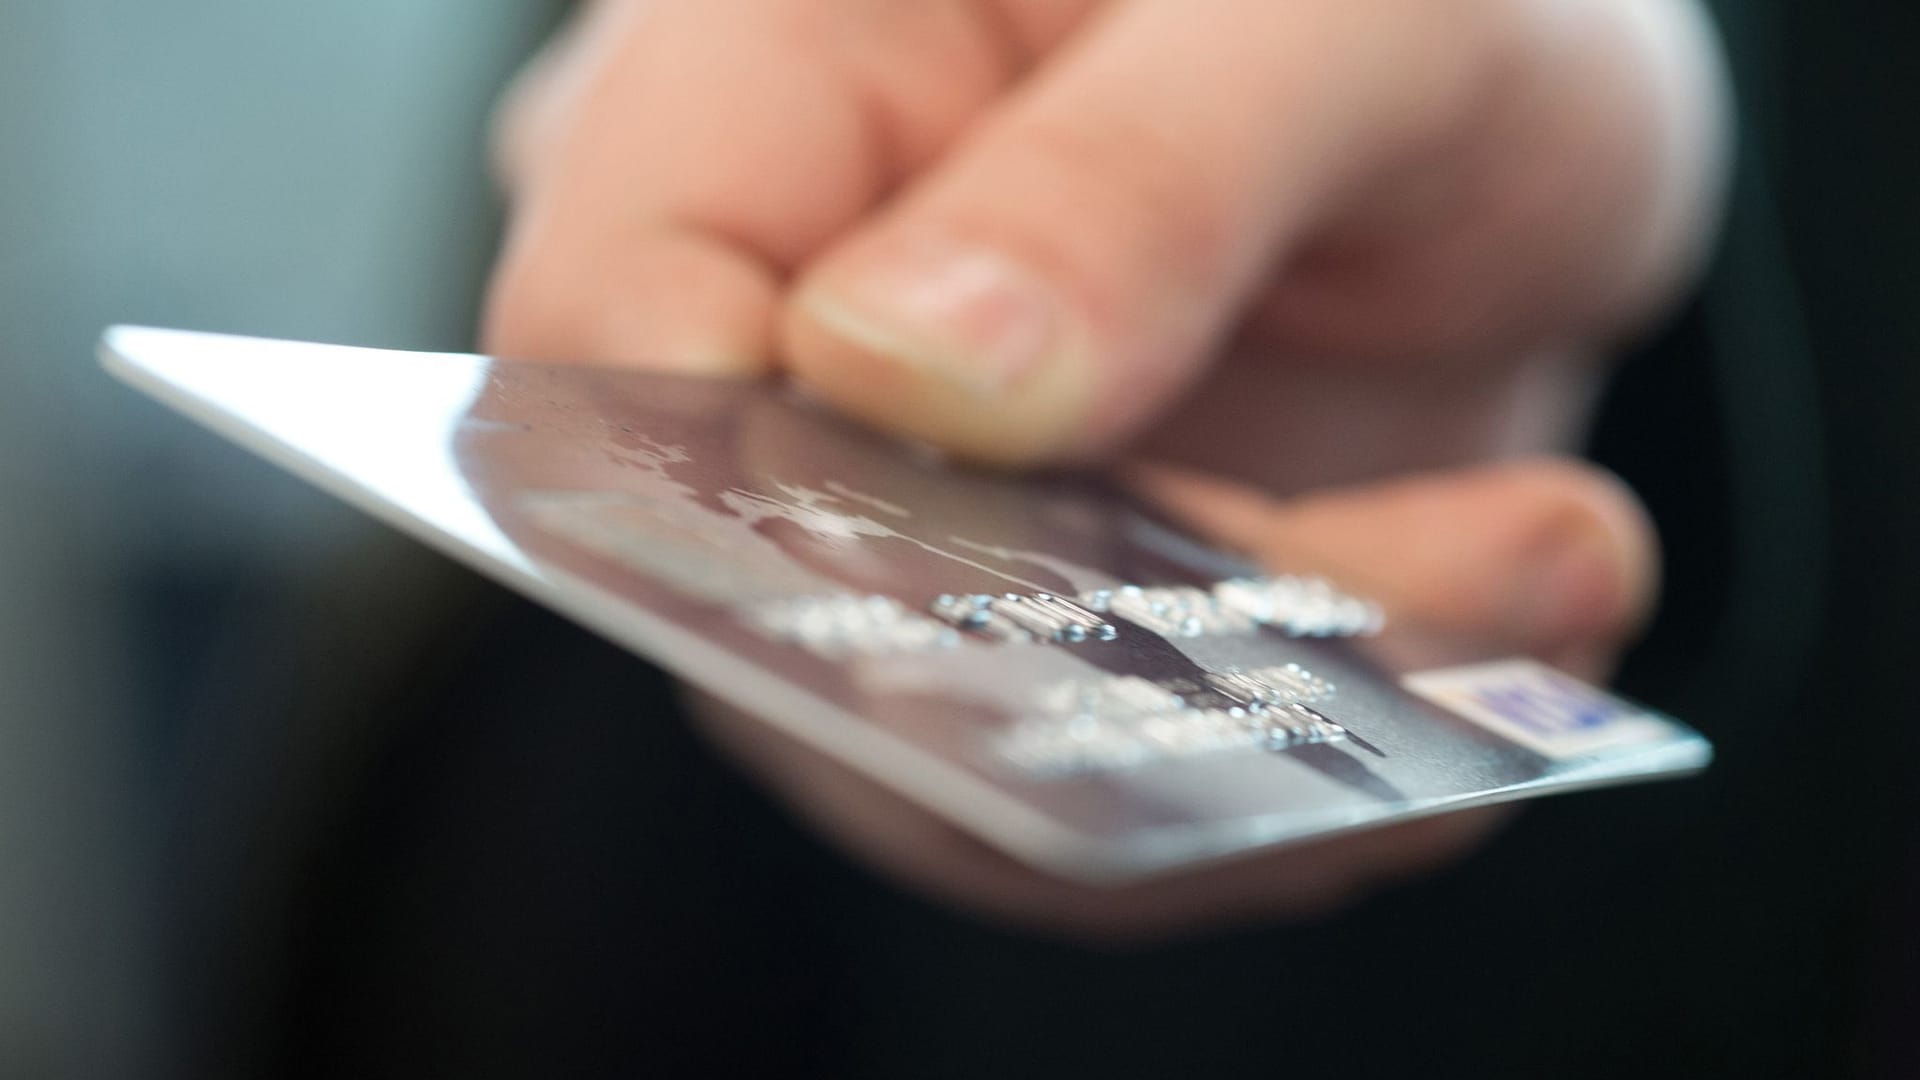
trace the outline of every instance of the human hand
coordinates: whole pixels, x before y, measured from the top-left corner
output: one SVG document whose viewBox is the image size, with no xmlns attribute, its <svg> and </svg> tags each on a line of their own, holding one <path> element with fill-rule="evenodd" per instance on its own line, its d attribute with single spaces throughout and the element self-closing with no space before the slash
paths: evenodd
<svg viewBox="0 0 1920 1080">
<path fill-rule="evenodd" d="M 875 424 L 998 463 L 1084 456 L 1156 427 L 1151 444 L 1188 459 L 1296 488 L 1558 444 L 1578 421 L 1593 353 L 1663 300 L 1689 267 L 1709 220 L 1719 160 L 1718 87 L 1710 44 L 1687 0 L 1207 0 L 1199 5 L 1158 0 L 599 0 L 524 79 L 505 112 L 501 153 L 514 200 L 513 226 L 488 305 L 487 346 L 501 354 L 740 374 L 781 366 L 826 397 Z"/>
<path fill-rule="evenodd" d="M 1217 505 L 1265 508 L 1241 517 L 1285 532 L 1296 510 L 1254 492 L 1295 492 L 1565 447 L 1577 437 L 1604 345 L 1655 310 L 1686 275 L 1710 221 L 1719 163 L 1718 88 L 1710 43 L 1686 0 L 1210 0 L 1200 5 L 1158 0 L 598 0 L 526 76 L 504 112 L 502 154 L 515 212 L 488 306 L 487 347 L 498 354 L 736 375 L 780 369 L 867 421 L 992 463 L 1017 464 L 1095 457 L 1119 447 L 1196 469 L 1166 493 L 1191 492 L 1199 520 Z M 1475 605 L 1512 602 L 1486 636 L 1597 674 L 1644 604 L 1652 571 L 1644 524 L 1606 481 L 1557 465 L 1488 489 L 1475 473 L 1425 479 L 1417 533 L 1388 488 L 1325 497 L 1350 512 L 1321 538 L 1377 579 L 1417 566 L 1431 577 L 1408 588 L 1450 590 L 1433 623 L 1461 627 Z M 1460 846 L 1434 836 L 1477 833 L 1468 818 L 1326 844 L 1341 872 L 1287 870 L 1313 864 L 1300 852 L 1275 857 L 1281 879 L 1369 881 Z M 755 756 L 803 807 L 836 786 L 825 763 L 797 751 Z M 908 859 L 908 875 L 1017 916 L 1022 910 Z M 871 806 L 831 823 L 870 854 L 883 850 L 861 828 L 882 823 Z"/>
<path fill-rule="evenodd" d="M 1571 462 L 1528 462 L 1391 481 L 1281 502 L 1246 487 L 1168 468 L 1136 470 L 1134 480 L 1175 515 L 1282 571 L 1346 569 L 1363 576 L 1368 595 L 1382 603 L 1389 631 L 1370 645 L 1390 665 L 1438 666 L 1464 659 L 1530 654 L 1590 680 L 1602 678 L 1615 648 L 1640 625 L 1654 592 L 1654 551 L 1633 498 L 1615 483 Z M 767 723 L 703 697 L 700 714 L 709 731 L 817 827 L 897 879 L 958 906 L 1016 924 L 1104 942 L 1160 938 L 1233 923 L 1319 916 L 1371 890 L 1444 864 L 1475 847 L 1507 814 L 1503 808 L 1463 811 L 1340 836 L 1130 884 L 1095 886 L 1063 880 L 1016 861 Z"/>
</svg>

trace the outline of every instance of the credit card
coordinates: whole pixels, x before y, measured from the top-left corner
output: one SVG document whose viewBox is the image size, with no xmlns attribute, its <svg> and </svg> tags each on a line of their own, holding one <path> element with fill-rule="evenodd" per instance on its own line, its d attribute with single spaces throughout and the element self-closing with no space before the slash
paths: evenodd
<svg viewBox="0 0 1920 1080">
<path fill-rule="evenodd" d="M 1681 723 L 1528 660 L 1494 656 L 1430 629 L 1390 624 L 1391 604 L 1314 552 L 1292 565 L 1256 565 L 1204 542 L 1109 478 L 1080 474 L 1017 478 L 968 470 L 846 422 L 776 383 L 725 381 L 118 327 L 103 342 L 104 361 L 121 378 L 220 433 L 826 753 L 1017 858 L 1065 878 L 1112 883 L 1359 828 L 1554 792 L 1686 774 L 1708 764 L 1711 746 Z"/>
</svg>

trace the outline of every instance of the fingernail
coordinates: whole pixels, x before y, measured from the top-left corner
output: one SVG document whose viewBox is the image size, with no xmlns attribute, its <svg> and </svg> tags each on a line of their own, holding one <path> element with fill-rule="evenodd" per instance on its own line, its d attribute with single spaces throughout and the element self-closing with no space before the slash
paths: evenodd
<svg viewBox="0 0 1920 1080">
<path fill-rule="evenodd" d="M 1068 344 L 1066 309 L 1053 289 L 1036 274 L 994 251 L 922 240 L 875 251 L 831 271 L 831 276 L 805 289 L 800 302 L 824 328 L 860 348 L 987 397 L 998 396 L 1060 359 Z"/>
<path fill-rule="evenodd" d="M 1531 629 L 1530 638 L 1544 648 L 1583 643 L 1592 637 L 1620 632 L 1624 613 L 1635 601 L 1627 595 L 1629 570 L 1625 564 L 1627 555 L 1616 540 L 1602 529 L 1583 527 L 1564 537 L 1526 580 L 1531 584 L 1516 598 L 1524 608 L 1523 623 Z"/>
</svg>

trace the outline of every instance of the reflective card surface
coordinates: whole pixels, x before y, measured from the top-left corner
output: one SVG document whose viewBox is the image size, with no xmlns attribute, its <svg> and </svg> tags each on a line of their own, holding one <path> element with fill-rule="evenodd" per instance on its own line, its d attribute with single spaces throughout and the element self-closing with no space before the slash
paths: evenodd
<svg viewBox="0 0 1920 1080">
<path fill-rule="evenodd" d="M 1016 479 L 966 471 L 838 420 L 776 386 L 125 328 L 109 332 L 103 351 L 114 372 L 193 418 L 831 755 L 1026 862 L 1080 880 L 1120 880 L 1327 834 L 1471 805 L 1699 770 L 1712 753 L 1702 738 L 1675 722 L 1530 662 L 1477 654 L 1471 645 L 1387 624 L 1376 598 L 1316 560 L 1257 568 L 1204 544 L 1100 477 Z"/>
</svg>

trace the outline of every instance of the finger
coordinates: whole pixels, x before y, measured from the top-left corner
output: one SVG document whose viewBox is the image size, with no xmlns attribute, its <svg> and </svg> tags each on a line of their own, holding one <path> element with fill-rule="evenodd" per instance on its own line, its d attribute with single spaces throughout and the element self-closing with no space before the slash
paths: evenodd
<svg viewBox="0 0 1920 1080">
<path fill-rule="evenodd" d="M 893 208 L 846 238 L 810 267 L 784 319 L 783 340 L 797 374 L 841 405 L 875 422 L 989 461 L 1017 461 L 1074 456 L 1136 428 L 1184 387 L 1277 256 L 1356 180 L 1455 122 L 1468 98 L 1472 49 L 1461 41 L 1473 21 L 1445 5 L 1395 2 L 1218 0 L 1203 19 L 1182 5 L 1137 0 L 1110 6 Z"/>
<path fill-rule="evenodd" d="M 1410 478 L 1277 504 L 1248 489 L 1161 469 L 1141 474 L 1151 491 L 1205 530 L 1281 569 L 1298 568 L 1303 560 L 1345 569 L 1387 608 L 1389 623 L 1407 623 L 1484 651 L 1536 656 L 1588 678 L 1603 676 L 1619 649 L 1647 618 L 1658 589 L 1658 554 L 1653 530 L 1634 496 L 1615 477 L 1588 466 L 1558 459 L 1510 463 Z"/>
<path fill-rule="evenodd" d="M 1648 611 L 1656 575 L 1652 533 L 1632 497 L 1604 473 L 1568 462 L 1542 461 L 1436 475 L 1282 504 L 1250 490 L 1167 469 L 1141 470 L 1139 478 L 1155 496 L 1228 543 L 1271 559 L 1276 570 L 1299 569 L 1301 557 L 1326 552 L 1378 590 L 1391 619 L 1475 642 L 1481 648 L 1540 656 L 1586 677 L 1595 677 Z M 1424 872 L 1467 852 L 1504 817 L 1500 809 L 1454 813 L 1322 841 L 1120 887 L 1097 887 L 1061 880 L 1019 863 L 907 803 L 886 788 L 758 721 L 721 707 L 704 711 L 712 731 L 805 815 L 892 874 L 940 897 L 1012 922 L 1107 940 L 1162 936 L 1228 923 L 1319 915 L 1372 888 Z"/>
<path fill-rule="evenodd" d="M 731 754 L 755 771 L 804 818 L 909 886 L 998 921 L 1104 945 L 1145 943 L 1234 925 L 1323 917 L 1366 891 L 1430 871 L 1471 851 L 1511 814 L 1507 807 L 1477 808 L 1337 836 L 1185 872 L 1118 885 L 1092 885 L 1043 873 L 933 816 L 872 779 L 761 721 L 702 694 L 693 699 L 704 729 Z"/>
<path fill-rule="evenodd" d="M 508 104 L 502 153 L 515 201 L 511 230 L 491 287 L 484 335 L 489 352 L 519 357 L 594 361 L 719 374 L 759 372 L 772 356 L 773 312 L 789 271 L 870 207 L 897 175 L 933 154 L 1007 76 L 1007 53 L 961 3 L 825 5 L 797 0 L 718 0 L 694 5 L 602 0 L 535 70 Z"/>
</svg>

